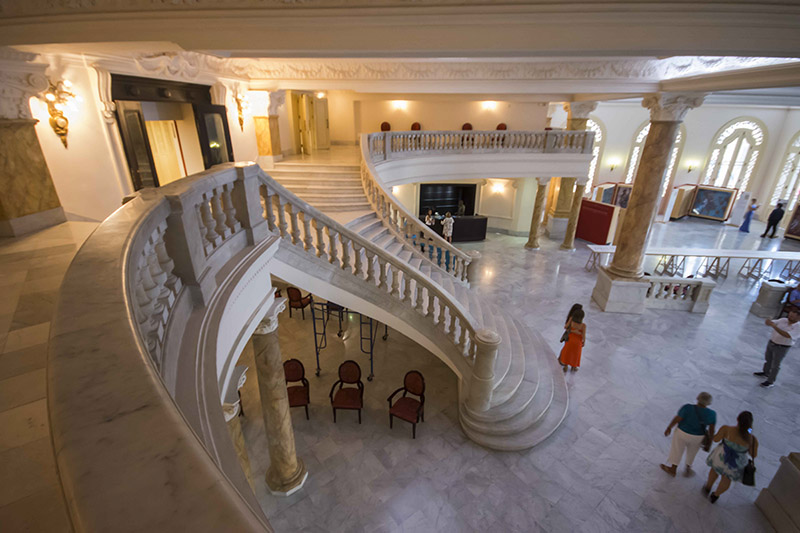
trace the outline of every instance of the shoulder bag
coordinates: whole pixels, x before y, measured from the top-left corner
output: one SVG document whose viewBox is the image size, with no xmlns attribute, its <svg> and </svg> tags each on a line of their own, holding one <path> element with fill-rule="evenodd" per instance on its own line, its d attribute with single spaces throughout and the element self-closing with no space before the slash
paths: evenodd
<svg viewBox="0 0 800 533">
<path fill-rule="evenodd" d="M 706 452 L 710 452 L 712 441 L 712 436 L 708 430 L 706 424 L 703 424 L 699 409 L 696 404 L 694 406 L 698 422 L 700 422 L 703 433 L 703 439 L 701 444 L 701 448 Z"/>
<path fill-rule="evenodd" d="M 756 468 L 753 461 L 752 456 L 752 451 L 753 441 L 751 440 L 751 444 L 749 452 L 751 456 L 749 460 L 747 465 L 744 467 L 742 479 L 742 484 L 748 486 L 755 486 L 755 476 Z M 752 435 L 751 439 L 753 439 Z"/>
<path fill-rule="evenodd" d="M 562 335 L 559 342 L 563 343 L 567 342 L 569 340 L 569 336 L 571 328 L 571 320 L 569 320 L 563 334 Z"/>
</svg>

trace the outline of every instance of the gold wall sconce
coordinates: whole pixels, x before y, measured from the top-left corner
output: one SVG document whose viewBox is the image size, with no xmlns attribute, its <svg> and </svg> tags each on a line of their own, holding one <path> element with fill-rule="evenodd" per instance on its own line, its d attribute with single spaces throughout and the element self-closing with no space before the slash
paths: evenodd
<svg viewBox="0 0 800 533">
<path fill-rule="evenodd" d="M 68 133 L 69 122 L 68 118 L 64 115 L 68 103 L 71 99 L 75 98 L 75 94 L 71 91 L 72 85 L 70 81 L 65 79 L 54 83 L 51 81 L 48 88 L 44 93 L 44 98 L 47 104 L 50 117 L 49 122 L 50 126 L 66 148 L 68 147 L 67 137 Z"/>
<path fill-rule="evenodd" d="M 237 93 L 235 97 L 236 102 L 237 106 L 238 116 L 238 120 L 240 125 L 241 131 L 244 131 L 244 112 L 249 109 L 250 105 L 249 101 L 246 94 L 242 93 Z"/>
<path fill-rule="evenodd" d="M 610 171 L 613 172 L 617 166 L 621 165 L 621 161 L 618 157 L 613 157 L 608 160 L 609 168 L 610 166 Z"/>
<path fill-rule="evenodd" d="M 694 160 L 691 160 L 687 162 L 687 172 L 690 173 L 698 166 L 698 162 Z"/>
</svg>

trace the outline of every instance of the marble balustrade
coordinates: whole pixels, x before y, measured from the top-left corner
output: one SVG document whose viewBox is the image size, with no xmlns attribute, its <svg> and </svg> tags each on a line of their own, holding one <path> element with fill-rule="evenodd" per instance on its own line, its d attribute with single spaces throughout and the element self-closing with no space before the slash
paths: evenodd
<svg viewBox="0 0 800 533">
<path fill-rule="evenodd" d="M 644 280 L 650 282 L 645 297 L 645 308 L 657 308 L 689 311 L 695 313 L 706 313 L 708 308 L 711 294 L 716 285 L 714 281 L 697 278 L 677 278 L 666 276 L 645 276 Z"/>
</svg>

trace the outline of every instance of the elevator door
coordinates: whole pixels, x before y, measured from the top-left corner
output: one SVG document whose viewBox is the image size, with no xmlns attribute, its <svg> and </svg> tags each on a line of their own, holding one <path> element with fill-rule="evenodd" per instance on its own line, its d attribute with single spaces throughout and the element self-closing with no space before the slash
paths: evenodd
<svg viewBox="0 0 800 533">
<path fill-rule="evenodd" d="M 134 189 L 138 190 L 148 187 L 158 187 L 159 183 L 151 150 L 146 130 L 140 102 L 134 101 L 116 101 L 116 110 L 122 139 Z"/>
<path fill-rule="evenodd" d="M 227 119 L 226 107 L 221 105 L 201 104 L 194 104 L 194 111 L 198 134 L 205 168 L 208 169 L 215 165 L 230 162 L 234 160 Z"/>
</svg>

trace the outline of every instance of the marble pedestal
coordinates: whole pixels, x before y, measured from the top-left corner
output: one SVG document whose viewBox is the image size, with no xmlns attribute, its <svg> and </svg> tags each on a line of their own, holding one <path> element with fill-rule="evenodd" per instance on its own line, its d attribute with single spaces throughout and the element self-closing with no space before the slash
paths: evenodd
<svg viewBox="0 0 800 533">
<path fill-rule="evenodd" d="M 550 216 L 547 221 L 546 228 L 546 235 L 553 240 L 563 240 L 567 229 L 569 218 L 567 217 L 560 217 Z"/>
<path fill-rule="evenodd" d="M 601 267 L 598 272 L 597 281 L 592 293 L 592 298 L 600 307 L 605 312 L 627 313 L 640 314 L 644 312 L 646 295 L 650 284 L 646 279 L 635 279 L 618 277 L 608 272 L 606 267 Z"/>
<path fill-rule="evenodd" d="M 800 453 L 794 452 L 780 458 L 780 466 L 767 488 L 762 489 L 757 498 L 755 504 L 767 518 L 776 531 L 790 533 L 800 533 L 800 508 L 797 504 L 800 499 Z"/>
<path fill-rule="evenodd" d="M 782 307 L 782 299 L 789 287 L 785 284 L 769 281 L 764 281 L 761 286 L 756 301 L 750 306 L 750 313 L 762 318 L 773 318 L 778 315 Z"/>
</svg>

